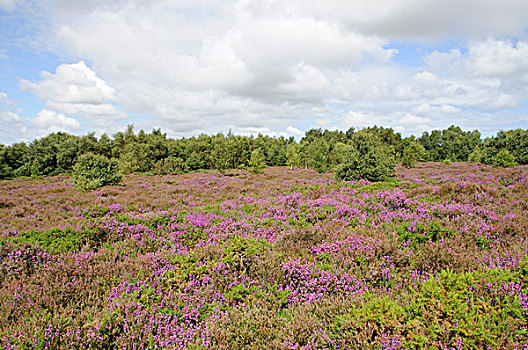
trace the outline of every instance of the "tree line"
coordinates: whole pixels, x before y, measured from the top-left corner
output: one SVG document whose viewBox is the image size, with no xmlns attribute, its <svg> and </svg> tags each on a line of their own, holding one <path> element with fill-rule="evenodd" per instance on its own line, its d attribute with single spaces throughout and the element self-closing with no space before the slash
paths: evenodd
<svg viewBox="0 0 528 350">
<path fill-rule="evenodd" d="M 397 162 L 409 167 L 423 161 L 442 161 L 446 162 L 467 161 L 506 166 L 528 163 L 528 130 L 517 129 L 499 132 L 494 136 L 483 139 L 479 131 L 465 131 L 453 125 L 446 129 L 423 132 L 420 137 L 403 137 L 392 129 L 377 126 L 356 130 L 352 128 L 346 131 L 332 131 L 320 129 L 310 129 L 298 143 L 293 137 L 247 136 L 235 135 L 230 132 L 176 139 L 170 138 L 159 129 L 135 132 L 131 124 L 127 129 L 116 133 L 111 137 L 105 134 L 97 138 L 93 132 L 81 137 L 61 132 L 57 132 L 28 143 L 21 142 L 6 146 L 0 144 L 0 179 L 22 176 L 31 176 L 71 174 L 79 158 L 85 154 L 93 154 L 112 161 L 121 174 L 138 173 L 164 174 L 189 172 L 210 169 L 225 171 L 229 169 L 246 168 L 256 172 L 268 166 L 306 167 L 322 172 L 335 172 L 338 177 L 346 179 L 359 177 L 374 180 L 382 180 L 391 174 Z"/>
</svg>

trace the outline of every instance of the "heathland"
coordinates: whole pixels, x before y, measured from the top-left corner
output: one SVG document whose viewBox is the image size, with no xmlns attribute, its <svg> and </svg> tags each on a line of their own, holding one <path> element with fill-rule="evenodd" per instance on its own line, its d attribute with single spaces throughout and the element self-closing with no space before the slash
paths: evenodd
<svg viewBox="0 0 528 350">
<path fill-rule="evenodd" d="M 126 175 L 120 183 L 88 192 L 77 192 L 69 175 L 0 180 L 0 342 L 4 349 L 472 349 L 526 349 L 528 345 L 528 166 L 501 168 L 478 163 L 448 162 L 427 162 L 410 169 L 397 166 L 395 176 L 380 182 L 336 180 L 333 176 L 308 169 L 272 166 L 255 175 L 245 170 L 197 172 L 177 175 Z"/>
</svg>

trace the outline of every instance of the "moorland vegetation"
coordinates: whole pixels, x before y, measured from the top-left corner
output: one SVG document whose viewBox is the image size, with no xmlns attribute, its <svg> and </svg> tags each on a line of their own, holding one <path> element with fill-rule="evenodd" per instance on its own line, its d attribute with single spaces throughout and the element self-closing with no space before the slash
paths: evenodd
<svg viewBox="0 0 528 350">
<path fill-rule="evenodd" d="M 135 134 L 132 127 L 113 136 L 75 136 L 58 132 L 32 142 L 0 147 L 0 174 L 5 180 L 0 180 L 0 344 L 3 349 L 508 349 L 528 349 L 528 130 L 509 130 L 482 140 L 478 131 L 466 132 L 455 126 L 405 139 L 391 129 L 376 127 L 344 132 L 312 129 L 300 140 L 263 136 L 251 137 L 217 134 L 174 140 L 157 130 Z"/>
<path fill-rule="evenodd" d="M 396 167 L 395 176 L 385 181 L 338 181 L 330 174 L 302 168 L 274 167 L 263 169 L 258 175 L 242 169 L 224 174 L 214 171 L 162 176 L 126 175 L 119 185 L 108 185 L 94 191 L 77 192 L 70 176 L 26 177 L 0 181 L 0 342 L 4 349 L 470 349 L 526 349 L 528 345 L 528 269 L 526 233 L 528 229 L 528 166 L 501 168 L 483 164 L 454 162 L 450 163 L 418 163 L 415 168 Z"/>
</svg>

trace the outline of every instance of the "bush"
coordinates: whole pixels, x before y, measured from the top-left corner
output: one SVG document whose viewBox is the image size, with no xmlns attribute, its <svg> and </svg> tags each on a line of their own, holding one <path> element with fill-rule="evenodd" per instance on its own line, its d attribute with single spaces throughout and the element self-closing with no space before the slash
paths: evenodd
<svg viewBox="0 0 528 350">
<path fill-rule="evenodd" d="M 92 190 L 106 185 L 120 183 L 122 176 L 118 171 L 118 165 L 115 159 L 110 160 L 104 156 L 98 155 L 92 153 L 88 153 L 79 157 L 73 169 L 73 180 L 75 187 L 79 190 Z"/>
<path fill-rule="evenodd" d="M 249 165 L 251 173 L 258 174 L 263 172 L 263 169 L 267 166 L 265 156 L 261 149 L 262 148 L 256 148 L 256 149 L 252 151 L 251 156 L 249 163 Z"/>
<path fill-rule="evenodd" d="M 342 163 L 337 166 L 335 175 L 337 179 L 346 180 L 346 181 L 363 179 L 375 182 L 380 181 L 384 181 L 393 176 L 395 169 L 395 160 L 394 153 L 391 147 L 382 144 L 378 138 L 368 134 L 363 134 L 357 133 L 354 135 L 353 144 L 346 148 L 341 158 Z"/>
<path fill-rule="evenodd" d="M 155 165 L 154 169 L 154 173 L 158 175 L 179 174 L 185 173 L 187 171 L 187 167 L 185 163 L 181 158 L 177 157 L 169 156 L 168 158 L 162 159 L 158 161 Z"/>
<path fill-rule="evenodd" d="M 483 157 L 483 153 L 481 149 L 477 146 L 471 154 L 469 155 L 468 160 L 470 162 L 478 163 L 482 162 Z"/>
<path fill-rule="evenodd" d="M 504 149 L 503 148 L 495 157 L 493 163 L 493 165 L 501 167 L 510 167 L 518 165 L 515 158 L 508 150 Z"/>
<path fill-rule="evenodd" d="M 415 167 L 416 163 L 427 160 L 427 152 L 424 147 L 420 143 L 416 141 L 411 141 L 404 149 L 401 161 L 403 166 L 407 168 L 411 168 Z"/>
</svg>

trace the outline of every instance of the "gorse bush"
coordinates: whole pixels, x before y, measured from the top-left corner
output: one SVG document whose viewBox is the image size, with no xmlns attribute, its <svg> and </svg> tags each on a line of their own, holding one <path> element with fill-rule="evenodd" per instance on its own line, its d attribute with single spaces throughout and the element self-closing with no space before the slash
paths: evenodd
<svg viewBox="0 0 528 350">
<path fill-rule="evenodd" d="M 118 170 L 118 162 L 114 159 L 108 159 L 107 157 L 91 153 L 87 153 L 79 157 L 73 169 L 73 181 L 76 188 L 80 190 L 92 190 L 106 185 L 119 183 L 121 181 L 122 177 Z"/>
</svg>

